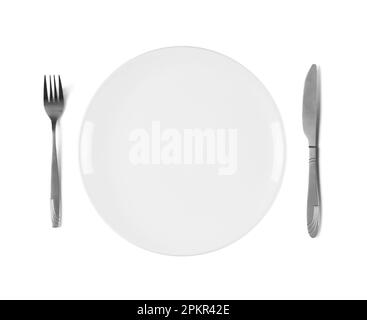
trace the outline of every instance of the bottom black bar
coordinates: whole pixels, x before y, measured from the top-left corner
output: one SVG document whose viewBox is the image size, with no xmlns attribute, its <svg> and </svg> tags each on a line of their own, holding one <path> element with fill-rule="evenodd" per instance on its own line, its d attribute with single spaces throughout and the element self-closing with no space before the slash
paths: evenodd
<svg viewBox="0 0 367 320">
<path fill-rule="evenodd" d="M 347 306 L 339 303 L 331 308 L 319 308 L 320 302 L 324 304 L 324 301 L 293 301 L 293 306 L 290 307 L 288 301 L 259 301 L 229 300 L 150 300 L 96 301 L 85 301 L 77 300 L 69 301 L 63 300 L 60 305 L 59 301 L 46 301 L 49 305 L 47 309 L 52 310 L 52 316 L 56 316 L 63 319 L 68 319 L 72 313 L 73 318 L 78 318 L 85 319 L 90 316 L 99 319 L 117 319 L 121 320 L 130 319 L 218 319 L 244 319 L 248 318 L 253 319 L 267 317 L 274 318 L 279 316 L 283 319 L 297 319 L 304 316 L 313 316 L 309 313 L 313 310 L 317 310 L 317 315 L 322 315 L 323 311 L 327 312 L 328 318 L 335 311 L 337 311 L 338 317 L 350 319 L 354 312 L 360 311 L 356 308 Z M 22 308 L 14 305 L 17 301 L 2 301 L 1 309 L 3 313 L 8 310 L 13 317 L 25 315 L 29 318 L 34 316 L 38 318 L 46 317 L 49 318 L 50 314 L 44 310 L 44 306 L 39 306 L 40 301 L 27 301 L 27 306 Z M 296 302 L 303 305 L 295 309 L 294 307 Z M 319 305 L 314 306 L 315 302 Z"/>
</svg>

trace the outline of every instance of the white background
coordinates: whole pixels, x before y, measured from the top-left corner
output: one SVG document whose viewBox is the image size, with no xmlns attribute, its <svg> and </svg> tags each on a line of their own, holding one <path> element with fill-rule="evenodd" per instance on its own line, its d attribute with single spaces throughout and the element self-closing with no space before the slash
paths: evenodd
<svg viewBox="0 0 367 320">
<path fill-rule="evenodd" d="M 366 183 L 367 173 L 367 34 L 366 1 L 297 1 L 291 0 L 265 1 L 165 0 L 99 1 L 13 1 L 0 2 L 0 193 L 0 298 L 39 298 L 198 299 L 232 299 L 367 298 L 367 187 Z M 276 202 L 264 220 L 246 237 L 225 249 L 206 255 L 191 257 L 170 257 L 147 252 L 132 245 L 120 238 L 105 225 L 88 200 L 79 174 L 78 143 L 81 121 L 92 96 L 105 78 L 122 63 L 148 50 L 175 45 L 187 45 L 208 48 L 232 57 L 252 71 L 265 85 L 272 94 L 282 114 L 287 136 L 287 166 L 283 184 Z M 308 150 L 302 127 L 302 94 L 305 75 L 312 63 L 321 64 L 323 85 L 323 113 L 321 139 L 321 158 L 324 224 L 320 239 L 310 240 L 306 230 L 306 200 L 308 173 Z M 51 141 L 51 126 L 43 108 L 42 97 L 43 77 L 45 73 L 60 73 L 69 94 L 67 108 L 63 117 L 63 167 L 64 227 L 58 230 L 50 229 L 49 204 Z"/>
</svg>

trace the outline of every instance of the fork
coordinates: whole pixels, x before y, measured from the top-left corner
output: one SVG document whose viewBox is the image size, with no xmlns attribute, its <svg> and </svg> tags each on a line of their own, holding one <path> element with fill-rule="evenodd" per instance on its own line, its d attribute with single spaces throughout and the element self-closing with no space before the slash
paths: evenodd
<svg viewBox="0 0 367 320">
<path fill-rule="evenodd" d="M 58 156 L 59 156 L 56 143 L 56 130 L 58 122 L 62 115 L 64 110 L 64 98 L 60 75 L 58 78 L 58 91 L 57 87 L 56 79 L 55 75 L 53 77 L 49 76 L 49 93 L 47 86 L 47 77 L 44 75 L 44 104 L 45 110 L 51 121 L 52 127 L 52 155 L 51 178 L 51 194 L 50 201 L 52 225 L 53 228 L 61 227 L 62 220 L 61 205 L 61 177 Z"/>
</svg>

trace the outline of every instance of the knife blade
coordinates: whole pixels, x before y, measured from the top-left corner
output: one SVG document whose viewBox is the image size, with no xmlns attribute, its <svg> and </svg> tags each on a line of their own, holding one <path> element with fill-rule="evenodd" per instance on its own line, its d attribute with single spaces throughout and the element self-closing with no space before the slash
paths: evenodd
<svg viewBox="0 0 367 320">
<path fill-rule="evenodd" d="M 320 116 L 320 89 L 320 75 L 318 65 L 312 65 L 308 73 L 305 81 L 303 101 L 303 129 L 309 143 L 309 181 L 307 207 L 307 223 L 309 235 L 313 238 L 317 237 L 320 231 L 321 225 L 321 199 L 320 190 L 319 167 L 319 148 L 318 144 Z"/>
</svg>

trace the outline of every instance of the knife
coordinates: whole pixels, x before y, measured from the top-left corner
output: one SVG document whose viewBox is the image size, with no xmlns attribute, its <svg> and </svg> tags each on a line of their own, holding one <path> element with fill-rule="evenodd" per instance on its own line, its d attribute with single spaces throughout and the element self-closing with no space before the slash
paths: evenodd
<svg viewBox="0 0 367 320">
<path fill-rule="evenodd" d="M 312 65 L 307 75 L 305 82 L 303 101 L 303 129 L 309 143 L 309 181 L 307 207 L 307 223 L 309 235 L 313 238 L 317 237 L 320 231 L 321 225 L 321 198 L 320 191 L 319 168 L 319 148 L 318 143 L 320 114 L 320 75 L 318 65 Z"/>
</svg>

